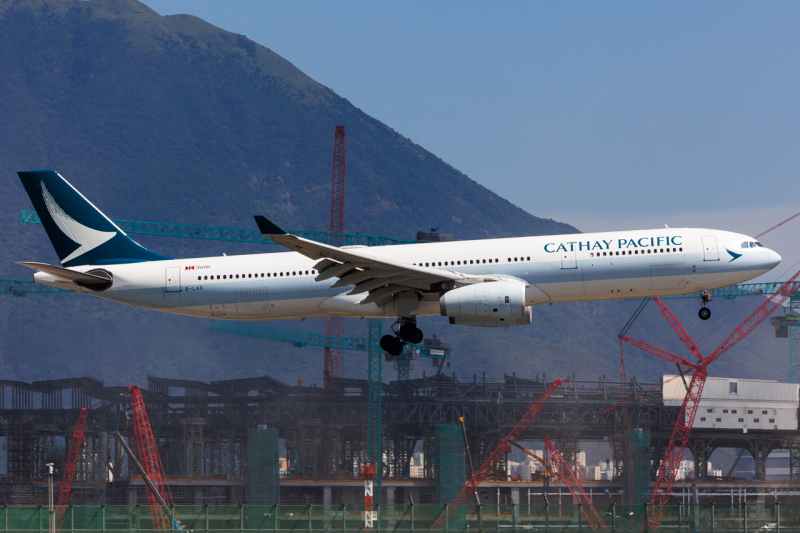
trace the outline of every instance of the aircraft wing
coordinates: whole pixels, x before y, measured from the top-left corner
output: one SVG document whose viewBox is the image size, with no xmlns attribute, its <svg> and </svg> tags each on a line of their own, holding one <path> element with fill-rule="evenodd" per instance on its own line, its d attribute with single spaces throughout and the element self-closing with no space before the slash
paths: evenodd
<svg viewBox="0 0 800 533">
<path fill-rule="evenodd" d="M 263 235 L 278 243 L 311 259 L 320 260 L 314 267 L 319 273 L 315 281 L 323 281 L 333 278 L 338 280 L 330 286 L 335 288 L 356 285 L 347 295 L 366 294 L 361 304 L 375 303 L 380 307 L 391 301 L 394 294 L 409 290 L 420 292 L 437 292 L 453 286 L 457 282 L 473 283 L 484 279 L 453 271 L 418 266 L 408 263 L 389 260 L 375 257 L 368 253 L 367 249 L 342 249 L 286 233 L 261 215 L 254 217 Z"/>
</svg>

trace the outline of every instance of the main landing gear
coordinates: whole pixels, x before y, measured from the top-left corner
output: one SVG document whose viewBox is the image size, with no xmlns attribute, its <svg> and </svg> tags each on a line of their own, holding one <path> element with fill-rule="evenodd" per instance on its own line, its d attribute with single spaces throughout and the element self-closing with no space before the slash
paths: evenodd
<svg viewBox="0 0 800 533">
<path fill-rule="evenodd" d="M 400 318 L 392 327 L 392 331 L 396 334 L 392 335 L 385 335 L 381 338 L 380 345 L 384 351 L 393 356 L 397 356 L 401 354 L 405 345 L 409 343 L 414 344 L 420 343 L 423 339 L 424 335 L 413 320 L 405 318 Z"/>
<path fill-rule="evenodd" d="M 711 315 L 711 310 L 706 307 L 706 304 L 712 301 L 711 298 L 711 291 L 703 291 L 701 297 L 701 304 L 702 306 L 698 313 L 700 320 L 708 320 Z"/>
</svg>

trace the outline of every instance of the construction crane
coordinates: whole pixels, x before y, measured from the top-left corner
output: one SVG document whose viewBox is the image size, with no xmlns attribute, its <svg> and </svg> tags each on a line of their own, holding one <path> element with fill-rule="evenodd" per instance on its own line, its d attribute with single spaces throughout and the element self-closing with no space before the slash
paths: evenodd
<svg viewBox="0 0 800 533">
<path fill-rule="evenodd" d="M 369 338 L 359 337 L 343 337 L 336 335 L 322 335 L 308 332 L 294 331 L 289 331 L 273 327 L 246 322 L 211 320 L 211 331 L 220 332 L 290 343 L 299 348 L 310 346 L 331 349 L 364 352 L 369 352 Z M 451 350 L 448 346 L 435 339 L 426 339 L 421 345 L 408 345 L 415 357 L 430 358 L 437 362 L 436 366 L 441 366 L 444 360 L 449 359 Z M 383 357 L 390 357 L 386 353 Z"/>
<path fill-rule="evenodd" d="M 429 529 L 441 529 L 445 523 L 468 498 L 476 492 L 478 486 L 494 469 L 497 464 L 536 417 L 559 385 L 567 382 L 567 379 L 556 379 L 551 385 L 527 411 L 520 420 L 489 456 L 475 473 L 466 483 L 464 487 L 446 508 Z"/>
<path fill-rule="evenodd" d="M 738 326 L 729 335 L 709 356 L 703 357 L 699 349 L 680 323 L 660 298 L 653 298 L 662 314 L 687 348 L 698 359 L 697 364 L 682 357 L 642 341 L 625 336 L 619 337 L 626 342 L 692 371 L 694 371 L 674 427 L 663 459 L 659 467 L 655 484 L 650 498 L 651 514 L 646 518 L 650 528 L 658 529 L 663 518 L 664 506 L 669 499 L 694 421 L 708 372 L 707 367 L 748 335 L 795 292 L 797 279 L 800 275 L 800 270 L 754 311 Z"/>
<path fill-rule="evenodd" d="M 344 230 L 345 173 L 345 133 L 344 126 L 335 126 L 335 135 L 333 157 L 330 232 L 335 235 L 342 235 Z M 325 390 L 331 390 L 330 378 L 338 378 L 340 370 L 340 353 L 338 347 L 326 347 L 324 353 L 324 363 L 323 382 Z M 342 318 L 337 316 L 328 318 L 325 325 L 325 336 L 340 337 L 342 330 Z M 341 246 L 341 238 L 336 238 L 334 246 Z"/>
<path fill-rule="evenodd" d="M 170 492 L 164 482 L 165 476 L 151 428 L 140 388 L 134 385 L 126 388 L 131 392 L 134 421 L 134 429 L 143 477 L 149 480 L 147 493 L 153 528 L 160 530 L 171 530 L 177 522 L 171 514 L 172 505 Z"/>
<path fill-rule="evenodd" d="M 593 504 L 575 475 L 572 469 L 560 453 L 550 441 L 550 435 L 544 437 L 544 444 L 557 471 L 561 479 L 567 487 L 571 494 L 574 500 L 579 506 L 582 513 L 591 527 L 593 531 L 604 530 L 608 529 Z"/>
<path fill-rule="evenodd" d="M 238 229 L 221 227 L 137 221 L 133 220 L 111 219 L 119 228 L 129 234 L 134 234 L 238 242 L 274 245 L 272 241 L 263 236 L 258 229 Z M 372 246 L 379 246 L 416 243 L 416 240 L 410 240 L 372 234 L 351 233 L 347 234 L 336 234 L 329 232 L 291 230 L 290 233 L 312 240 L 328 244 Z M 38 214 L 31 210 L 22 210 L 22 214 L 19 220 L 19 224 L 41 224 Z"/>
<path fill-rule="evenodd" d="M 69 503 L 72 484 L 76 473 L 78 459 L 83 443 L 84 432 L 87 408 L 82 408 L 72 434 L 64 471 L 56 504 L 56 517 L 55 522 L 57 529 L 61 529 L 61 522 L 66 511 L 66 507 Z"/>
<path fill-rule="evenodd" d="M 513 442 L 512 445 L 519 449 L 526 454 L 541 464 L 544 469 L 542 476 L 545 478 L 549 478 L 552 474 L 552 468 L 550 462 L 549 462 L 532 451 L 522 446 L 516 442 Z"/>
</svg>

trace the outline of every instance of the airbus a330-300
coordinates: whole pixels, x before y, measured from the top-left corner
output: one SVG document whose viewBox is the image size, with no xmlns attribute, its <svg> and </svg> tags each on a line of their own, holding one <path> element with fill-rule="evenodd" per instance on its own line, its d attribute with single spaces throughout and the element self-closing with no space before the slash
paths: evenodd
<svg viewBox="0 0 800 533">
<path fill-rule="evenodd" d="M 417 326 L 418 316 L 447 315 L 451 324 L 484 327 L 524 326 L 532 322 L 532 306 L 551 303 L 702 293 L 700 318 L 709 319 L 708 298 L 712 290 L 747 281 L 778 266 L 781 256 L 746 235 L 712 229 L 678 228 L 412 244 L 375 247 L 331 246 L 286 233 L 261 215 L 254 218 L 262 234 L 287 248 L 289 252 L 179 259 L 165 256 L 141 247 L 52 169 L 18 173 L 60 260 L 61 266 L 30 262 L 19 263 L 37 270 L 34 282 L 77 291 L 120 303 L 182 315 L 231 320 L 276 320 L 334 316 L 396 318 L 392 335 L 383 336 L 380 346 L 389 353 L 398 356 L 406 342 L 419 343 L 424 335 Z"/>
</svg>

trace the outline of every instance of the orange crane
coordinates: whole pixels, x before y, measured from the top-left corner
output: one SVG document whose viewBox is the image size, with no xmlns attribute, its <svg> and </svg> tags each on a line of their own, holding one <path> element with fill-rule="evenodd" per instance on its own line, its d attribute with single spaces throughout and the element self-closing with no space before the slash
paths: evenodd
<svg viewBox="0 0 800 533">
<path fill-rule="evenodd" d="M 607 530 L 606 526 L 593 504 L 586 494 L 582 486 L 576 477 L 571 467 L 551 442 L 548 434 L 544 439 L 544 444 L 557 471 L 561 479 L 567 487 L 593 531 L 598 531 L 598 529 Z"/>
<path fill-rule="evenodd" d="M 708 372 L 708 366 L 743 339 L 793 294 L 796 289 L 794 283 L 800 275 L 800 270 L 735 328 L 709 356 L 703 357 L 699 349 L 680 323 L 659 297 L 653 298 L 662 313 L 689 351 L 699 360 L 696 364 L 682 357 L 642 341 L 625 336 L 619 338 L 632 345 L 693 371 L 691 379 L 674 427 L 663 459 L 660 464 L 650 501 L 651 512 L 647 518 L 649 529 L 659 529 L 663 517 L 664 505 L 669 499 L 696 415 Z"/>
<path fill-rule="evenodd" d="M 65 465 L 65 469 L 61 483 L 56 505 L 56 527 L 60 530 L 61 522 L 66 511 L 66 507 L 69 503 L 71 488 L 75 475 L 78 458 L 83 442 L 86 415 L 87 409 L 82 407 L 73 432 Z"/>
<path fill-rule="evenodd" d="M 149 489 L 147 493 L 153 528 L 160 530 L 171 530 L 180 523 L 169 514 L 172 507 L 171 495 L 168 488 L 164 483 L 165 476 L 151 428 L 140 388 L 136 386 L 127 386 L 132 396 L 132 407 L 134 418 L 134 429 L 143 476 Z M 120 437 L 117 442 L 125 443 Z"/>
<path fill-rule="evenodd" d="M 556 388 L 567 381 L 566 379 L 556 379 L 551 385 L 527 411 L 515 426 L 466 483 L 464 487 L 431 526 L 430 529 L 441 529 L 445 524 L 446 519 L 452 517 L 455 512 L 476 490 L 478 485 L 489 475 L 501 459 L 536 417 L 554 392 Z"/>
</svg>

